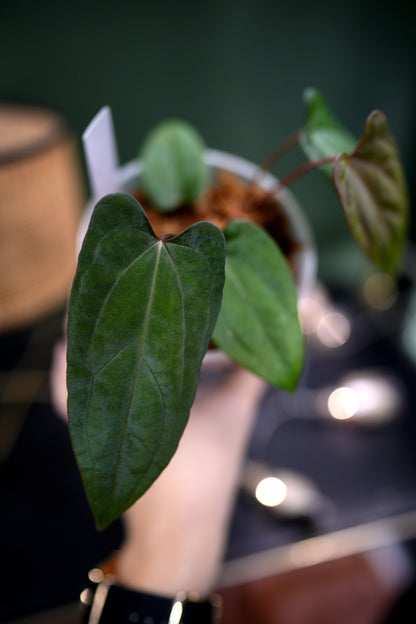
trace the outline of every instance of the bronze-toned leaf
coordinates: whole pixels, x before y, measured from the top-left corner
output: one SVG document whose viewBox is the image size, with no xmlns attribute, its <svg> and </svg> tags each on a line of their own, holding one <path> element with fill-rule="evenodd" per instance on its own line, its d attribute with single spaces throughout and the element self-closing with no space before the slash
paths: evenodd
<svg viewBox="0 0 416 624">
<path fill-rule="evenodd" d="M 362 135 L 355 149 L 349 154 L 340 154 L 335 161 L 333 169 L 333 180 L 346 216 L 351 232 L 367 256 L 381 269 L 390 272 L 396 272 L 399 267 L 406 238 L 408 222 L 408 197 L 405 179 L 397 147 L 383 112 L 375 110 L 368 118 Z"/>
</svg>

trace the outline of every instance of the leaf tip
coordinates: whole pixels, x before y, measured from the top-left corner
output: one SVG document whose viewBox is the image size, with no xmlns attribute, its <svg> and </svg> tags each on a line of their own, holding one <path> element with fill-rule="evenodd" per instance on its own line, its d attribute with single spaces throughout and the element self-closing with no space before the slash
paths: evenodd
<svg viewBox="0 0 416 624">
<path fill-rule="evenodd" d="M 128 506 L 124 509 L 117 507 L 117 508 L 111 503 L 104 506 L 103 501 L 92 501 L 89 499 L 90 508 L 91 508 L 97 530 L 101 532 L 108 528 L 112 523 L 121 517 L 123 513 L 127 510 Z"/>
<path fill-rule="evenodd" d="M 302 94 L 304 103 L 308 104 L 316 98 L 319 94 L 318 90 L 314 87 L 309 86 L 311 87 L 307 87 L 304 89 Z"/>
</svg>

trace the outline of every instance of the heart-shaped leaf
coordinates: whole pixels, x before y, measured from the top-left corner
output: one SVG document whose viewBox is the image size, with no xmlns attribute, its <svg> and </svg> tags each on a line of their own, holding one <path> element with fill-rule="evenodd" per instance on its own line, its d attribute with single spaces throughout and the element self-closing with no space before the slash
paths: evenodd
<svg viewBox="0 0 416 624">
<path fill-rule="evenodd" d="M 144 168 L 141 180 L 141 186 L 152 203 L 162 212 L 169 212 L 185 203 L 192 203 L 197 199 L 207 183 L 208 177 L 208 169 L 203 159 L 204 143 L 198 132 L 191 126 L 185 122 L 177 120 L 168 120 L 158 125 L 148 136 L 145 140 L 140 155 Z"/>
<path fill-rule="evenodd" d="M 198 223 L 173 239 L 164 242 L 155 237 L 140 204 L 127 194 L 105 196 L 96 206 L 80 255 L 69 306 L 68 331 L 68 413 L 73 445 L 88 497 L 99 527 L 103 528 L 120 515 L 150 486 L 171 459 L 184 429 L 197 387 L 200 367 L 213 331 L 220 306 L 224 277 L 225 242 L 222 232 L 210 223 Z"/>
<path fill-rule="evenodd" d="M 272 384 L 290 391 L 294 390 L 303 367 L 304 343 L 297 314 L 297 293 L 291 272 L 287 261 L 274 241 L 263 229 L 251 223 L 242 221 L 233 221 L 228 224 L 224 232 L 226 238 L 227 250 L 225 269 L 225 280 L 222 305 L 213 336 L 214 342 L 236 362 Z"/>
<path fill-rule="evenodd" d="M 374 111 L 368 118 L 362 135 L 352 154 L 340 154 L 333 165 L 333 180 L 345 213 L 351 232 L 368 257 L 383 270 L 390 272 L 396 272 L 399 266 L 406 237 L 408 221 L 408 198 L 406 184 L 396 144 L 387 123 L 385 115 L 380 111 Z"/>
<path fill-rule="evenodd" d="M 355 138 L 338 122 L 328 106 L 321 93 L 315 89 L 310 88 L 304 91 L 304 99 L 307 105 L 306 117 L 303 131 L 301 137 L 300 144 L 305 154 L 310 161 L 313 161 L 328 157 L 335 156 L 340 153 L 348 153 L 354 149 L 356 142 Z M 332 178 L 332 165 L 324 165 L 321 170 L 326 173 L 329 178 Z"/>
</svg>

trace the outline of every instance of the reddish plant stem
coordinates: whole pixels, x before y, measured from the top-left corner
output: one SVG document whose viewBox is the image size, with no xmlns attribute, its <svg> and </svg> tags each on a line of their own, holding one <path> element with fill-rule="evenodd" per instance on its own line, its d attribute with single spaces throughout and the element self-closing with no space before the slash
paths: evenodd
<svg viewBox="0 0 416 624">
<path fill-rule="evenodd" d="M 307 173 L 326 164 L 334 163 L 336 156 L 331 156 L 327 157 L 306 163 L 296 169 L 278 181 L 274 188 L 269 191 L 273 194 L 278 193 L 281 189 L 290 186 L 294 182 Z"/>
<path fill-rule="evenodd" d="M 271 169 L 274 165 L 280 158 L 300 141 L 302 130 L 299 130 L 294 133 L 285 139 L 268 155 L 260 165 L 261 168 L 267 171 Z"/>
<path fill-rule="evenodd" d="M 300 141 L 302 130 L 300 129 L 282 141 L 263 161 L 260 165 L 254 177 L 254 182 L 258 184 L 265 173 L 271 170 L 274 165 L 280 158 Z"/>
</svg>

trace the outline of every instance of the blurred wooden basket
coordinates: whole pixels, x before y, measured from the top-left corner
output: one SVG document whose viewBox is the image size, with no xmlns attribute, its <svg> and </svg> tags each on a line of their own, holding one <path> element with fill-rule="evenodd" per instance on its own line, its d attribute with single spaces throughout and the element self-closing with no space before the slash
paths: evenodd
<svg viewBox="0 0 416 624">
<path fill-rule="evenodd" d="M 0 103 L 0 333 L 31 324 L 65 303 L 69 293 L 75 269 L 76 259 L 76 234 L 81 210 L 84 204 L 84 190 L 75 143 L 61 116 L 52 111 L 30 106 L 4 104 Z"/>
</svg>

